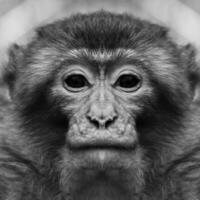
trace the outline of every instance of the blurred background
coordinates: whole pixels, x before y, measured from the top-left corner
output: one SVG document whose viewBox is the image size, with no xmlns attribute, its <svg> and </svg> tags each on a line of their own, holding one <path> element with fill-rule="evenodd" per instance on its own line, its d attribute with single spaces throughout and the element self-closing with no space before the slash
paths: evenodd
<svg viewBox="0 0 200 200">
<path fill-rule="evenodd" d="M 26 43 L 32 36 L 36 27 L 73 14 L 79 12 L 83 13 L 103 9 L 119 13 L 126 12 L 134 15 L 169 27 L 171 36 L 180 44 L 191 43 L 200 51 L 200 0 L 126 0 L 0 0 L 0 67 L 5 63 L 7 58 L 6 56 L 7 48 L 13 43 Z M 0 93 L 4 92 L 4 90 L 0 89 Z"/>
</svg>

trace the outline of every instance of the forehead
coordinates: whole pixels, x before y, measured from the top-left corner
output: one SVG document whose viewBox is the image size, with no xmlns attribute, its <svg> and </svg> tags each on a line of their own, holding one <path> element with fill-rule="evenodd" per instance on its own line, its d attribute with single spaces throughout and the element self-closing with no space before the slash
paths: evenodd
<svg viewBox="0 0 200 200">
<path fill-rule="evenodd" d="M 73 49 L 64 51 L 53 48 L 43 48 L 38 50 L 34 53 L 32 58 L 32 62 L 29 61 L 27 68 L 32 68 L 32 74 L 45 77 L 49 74 L 54 74 L 59 71 L 63 72 L 74 65 L 81 66 L 93 71 L 99 71 L 99 69 L 109 69 L 109 71 L 113 69 L 117 66 L 122 66 L 123 64 L 127 64 L 131 62 L 142 61 L 142 57 L 140 60 L 138 54 L 135 50 L 119 48 L 115 50 L 93 50 L 84 48 L 78 49 Z"/>
<path fill-rule="evenodd" d="M 113 64 L 113 63 L 117 66 L 129 63 L 132 64 L 139 64 L 139 67 L 146 68 L 146 70 L 150 71 L 155 74 L 159 74 L 159 76 L 168 77 L 170 76 L 172 71 L 177 71 L 182 70 L 176 65 L 178 57 L 173 57 L 170 52 L 163 48 L 155 47 L 151 47 L 141 51 L 130 49 L 119 48 L 114 50 L 103 50 L 101 49 L 97 50 L 85 49 L 87 48 L 74 49 L 63 51 L 53 48 L 44 48 L 37 51 L 32 58 L 33 62 L 29 62 L 28 68 L 31 66 L 33 75 L 43 76 L 47 76 L 48 74 L 52 74 L 56 70 L 60 70 L 62 67 L 67 68 L 68 65 L 75 64 L 84 64 L 88 62 L 92 62 L 92 64 L 107 64 L 106 67 L 109 67 L 109 63 Z M 94 65 L 91 66 L 94 67 Z"/>
<path fill-rule="evenodd" d="M 53 48 L 44 48 L 37 51 L 33 54 L 31 68 L 33 68 L 35 73 L 42 73 L 44 70 L 44 73 L 50 73 L 55 70 L 63 69 L 67 69 L 68 66 L 73 65 L 80 65 L 86 67 L 90 67 L 94 69 L 109 68 L 109 69 L 127 64 L 131 64 L 135 65 L 144 66 L 148 65 L 150 69 L 150 62 L 154 61 L 159 61 L 165 63 L 166 58 L 169 61 L 170 56 L 165 50 L 160 48 L 156 48 L 146 49 L 146 51 L 138 52 L 137 50 L 131 49 L 118 48 L 114 50 L 108 50 L 104 49 L 94 50 L 84 48 L 78 49 L 73 49 L 64 51 Z"/>
<path fill-rule="evenodd" d="M 125 62 L 138 61 L 143 62 L 152 61 L 156 59 L 157 60 L 163 61 L 173 59 L 173 55 L 165 49 L 157 47 L 153 47 L 149 48 L 146 48 L 146 50 L 138 51 L 139 50 L 120 48 L 116 48 L 115 50 L 99 49 L 93 50 L 84 48 L 76 49 L 71 49 L 61 50 L 53 48 L 42 48 L 33 53 L 32 61 L 38 61 L 34 63 L 38 63 L 43 64 L 41 63 L 46 63 L 48 64 L 56 62 L 58 64 L 66 61 L 70 64 L 85 62 L 91 62 L 99 64 L 99 65 L 108 63 L 117 62 Z"/>
<path fill-rule="evenodd" d="M 66 58 L 66 59 L 70 59 L 75 61 L 79 61 L 78 60 L 85 62 L 84 61 L 95 64 L 101 66 L 106 66 L 113 63 L 117 64 L 117 61 L 120 65 L 120 62 L 126 61 L 132 59 L 137 55 L 136 51 L 128 49 L 119 48 L 114 50 L 105 50 L 107 49 L 102 50 L 102 49 L 97 50 L 93 50 L 82 48 L 84 49 L 75 49 L 68 51 Z"/>
</svg>

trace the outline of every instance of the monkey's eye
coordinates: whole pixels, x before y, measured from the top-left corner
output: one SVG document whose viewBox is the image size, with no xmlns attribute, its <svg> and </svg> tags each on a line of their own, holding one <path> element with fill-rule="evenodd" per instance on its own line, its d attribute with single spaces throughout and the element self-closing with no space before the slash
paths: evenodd
<svg viewBox="0 0 200 200">
<path fill-rule="evenodd" d="M 115 85 L 118 89 L 128 92 L 134 91 L 139 88 L 139 87 L 141 83 L 141 79 L 138 75 L 134 74 L 130 74 L 130 73 L 128 74 L 124 74 L 120 75 L 115 83 Z"/>
<path fill-rule="evenodd" d="M 64 87 L 68 90 L 74 92 L 79 92 L 86 89 L 88 86 L 89 88 L 89 83 L 85 76 L 81 74 L 71 74 L 66 76 L 65 75 L 64 82 Z"/>
</svg>

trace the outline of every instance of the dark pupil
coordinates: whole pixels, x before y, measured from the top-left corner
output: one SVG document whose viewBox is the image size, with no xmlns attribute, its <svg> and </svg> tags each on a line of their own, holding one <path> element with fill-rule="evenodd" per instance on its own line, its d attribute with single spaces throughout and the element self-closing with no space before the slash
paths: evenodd
<svg viewBox="0 0 200 200">
<path fill-rule="evenodd" d="M 69 87 L 76 88 L 81 88 L 87 85 L 85 84 L 87 83 L 85 77 L 83 75 L 79 75 L 75 74 L 77 75 L 71 75 L 66 78 L 65 82 Z"/>
<path fill-rule="evenodd" d="M 130 74 L 125 74 L 123 75 L 118 78 L 117 84 L 119 87 L 126 88 L 132 88 L 138 85 L 139 81 L 140 81 L 138 77 L 134 75 Z"/>
</svg>

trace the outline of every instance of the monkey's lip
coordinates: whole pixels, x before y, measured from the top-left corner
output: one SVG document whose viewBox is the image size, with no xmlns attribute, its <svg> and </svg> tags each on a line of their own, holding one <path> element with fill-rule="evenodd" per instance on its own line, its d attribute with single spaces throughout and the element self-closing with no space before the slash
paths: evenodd
<svg viewBox="0 0 200 200">
<path fill-rule="evenodd" d="M 137 143 L 137 138 L 135 133 L 130 129 L 129 130 L 129 131 L 122 133 L 124 134 L 119 134 L 113 131 L 107 131 L 97 130 L 93 132 L 89 132 L 88 134 L 82 134 L 78 131 L 75 131 L 69 132 L 67 139 L 68 147 L 75 150 L 77 149 L 81 150 L 98 149 L 112 149 L 119 150 L 128 149 L 133 150 L 135 147 Z"/>
<path fill-rule="evenodd" d="M 131 141 L 131 143 L 129 139 L 128 143 L 126 140 L 121 141 L 105 140 L 95 140 L 95 139 L 91 141 L 81 141 L 71 140 L 69 144 L 68 145 L 69 148 L 74 151 L 80 151 L 84 152 L 88 151 L 92 152 L 93 151 L 100 151 L 98 152 L 109 151 L 111 152 L 116 151 L 132 151 L 136 148 L 137 144 L 135 141 Z"/>
<path fill-rule="evenodd" d="M 87 141 L 76 143 L 77 141 L 75 140 L 73 145 L 72 142 L 70 147 L 68 146 L 73 154 L 73 158 L 78 158 L 79 161 L 77 166 L 85 170 L 104 171 L 108 171 L 125 169 L 126 168 L 125 163 L 130 163 L 130 158 L 134 156 L 139 143 L 133 142 L 133 140 L 128 140 L 132 142 L 128 144 L 126 140 L 124 140 L 124 143 L 120 141 L 116 142 L 117 141 L 102 140 L 98 140 L 99 138 L 96 141 L 95 139 L 91 142 L 92 141 Z"/>
<path fill-rule="evenodd" d="M 122 168 L 124 169 L 127 167 L 125 163 L 129 163 L 130 159 L 136 152 L 137 147 L 138 143 L 137 139 L 132 131 L 130 131 L 120 135 L 115 132 L 107 131 L 100 131 L 90 132 L 87 134 L 82 134 L 73 130 L 72 132 L 69 132 L 66 142 L 67 142 L 67 146 L 70 151 L 73 155 L 73 158 L 77 158 L 79 165 L 78 163 L 79 168 L 86 169 L 90 169 L 96 171 L 107 171 L 118 170 Z"/>
</svg>

